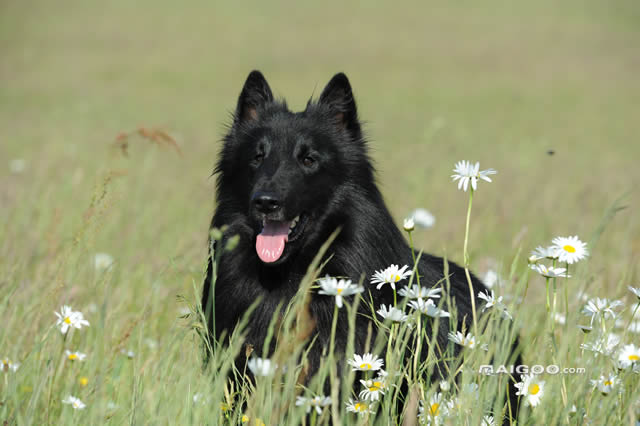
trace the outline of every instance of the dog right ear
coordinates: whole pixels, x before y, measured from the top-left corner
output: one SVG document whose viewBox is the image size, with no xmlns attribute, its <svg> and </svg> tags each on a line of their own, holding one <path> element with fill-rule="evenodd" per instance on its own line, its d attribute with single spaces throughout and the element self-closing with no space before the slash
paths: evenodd
<svg viewBox="0 0 640 426">
<path fill-rule="evenodd" d="M 234 122 L 235 124 L 247 121 L 258 120 L 260 110 L 264 105 L 273 101 L 273 94 L 266 80 L 260 71 L 254 70 L 248 76 L 238 100 Z"/>
</svg>

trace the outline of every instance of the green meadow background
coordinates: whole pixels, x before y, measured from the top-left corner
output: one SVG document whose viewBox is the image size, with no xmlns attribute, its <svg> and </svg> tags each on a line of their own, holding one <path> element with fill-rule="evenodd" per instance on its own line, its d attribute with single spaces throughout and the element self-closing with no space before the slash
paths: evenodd
<svg viewBox="0 0 640 426">
<path fill-rule="evenodd" d="M 344 71 L 351 81 L 378 172 L 378 182 L 397 223 L 415 207 L 427 208 L 436 216 L 435 227 L 414 233 L 417 246 L 461 262 L 467 197 L 450 179 L 455 161 L 467 159 L 498 170 L 492 184 L 481 183 L 474 199 L 470 238 L 471 267 L 481 276 L 490 268 L 506 275 L 519 248 L 523 256 L 517 264 L 516 277 L 525 272 L 527 252 L 559 235 L 577 235 L 590 242 L 612 205 L 627 206 L 613 217 L 592 249 L 587 272 L 580 275 L 594 296 L 627 297 L 620 286 L 637 285 L 640 242 L 637 187 L 640 182 L 640 3 L 634 0 L 566 1 L 313 2 L 41 1 L 4 0 L 0 4 L 0 313 L 0 356 L 22 364 L 18 372 L 3 377 L 0 415 L 10 423 L 57 424 L 62 422 L 166 424 L 189 422 L 187 406 L 205 380 L 200 377 L 199 342 L 182 316 L 200 292 L 209 220 L 214 209 L 215 178 L 211 174 L 224 130 L 248 72 L 260 68 L 276 94 L 286 98 L 292 110 L 302 109 L 311 95 L 317 95 L 335 72 Z M 53 312 L 65 303 L 84 312 L 92 327 L 74 333 L 71 347 L 90 355 L 83 364 L 59 368 L 56 354 L 62 347 Z M 536 277 L 520 314 L 533 317 L 543 310 L 544 282 Z M 135 135 L 140 126 L 164 131 L 176 140 L 179 150 Z M 58 401 L 71 392 L 88 404 L 88 411 L 75 413 Z M 94 254 L 109 253 L 116 262 L 107 272 L 94 269 Z M 115 141 L 120 132 L 131 132 L 127 156 Z M 106 418 L 103 409 L 108 401 L 119 406 Z M 135 351 L 133 360 L 120 354 L 120 349 Z M 88 386 L 78 385 L 78 377 L 88 377 Z"/>
</svg>

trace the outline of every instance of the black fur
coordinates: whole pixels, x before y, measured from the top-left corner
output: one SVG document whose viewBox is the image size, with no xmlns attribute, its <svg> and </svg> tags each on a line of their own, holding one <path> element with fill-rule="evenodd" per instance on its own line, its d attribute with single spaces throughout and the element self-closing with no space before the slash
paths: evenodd
<svg viewBox="0 0 640 426">
<path fill-rule="evenodd" d="M 225 329 L 229 334 L 250 305 L 261 295 L 262 300 L 250 320 L 247 342 L 261 350 L 269 323 L 278 304 L 293 297 L 309 264 L 321 246 L 336 228 L 341 227 L 341 231 L 329 249 L 330 260 L 322 272 L 333 276 L 348 277 L 357 282 L 363 275 L 376 305 L 393 303 L 393 295 L 388 285 L 379 291 L 367 284 L 374 271 L 392 264 L 412 265 L 411 251 L 402 233 L 396 226 L 375 183 L 374 172 L 363 136 L 352 91 L 347 77 L 341 73 L 334 76 L 316 101 L 310 101 L 303 112 L 290 112 L 284 102 L 274 100 L 271 90 L 259 70 L 249 75 L 240 95 L 232 124 L 225 138 L 217 167 L 217 207 L 211 223 L 211 228 L 229 225 L 225 235 L 240 235 L 239 243 L 233 252 L 221 254 L 215 293 L 215 331 L 210 317 L 209 330 L 219 337 Z M 286 244 L 282 257 L 274 263 L 264 263 L 256 254 L 256 236 L 261 231 L 263 217 L 279 220 L 290 220 L 302 213 L 307 218 L 302 233 L 295 241 Z M 463 268 L 449 262 L 451 293 L 460 317 L 467 321 L 466 328 L 470 330 L 471 308 L 468 286 Z M 324 347 L 329 342 L 334 299 L 314 294 L 310 308 L 316 322 L 317 345 Z M 420 261 L 419 270 L 423 285 L 432 286 L 443 278 L 444 260 L 424 253 Z M 277 200 L 278 210 L 262 214 L 252 202 L 256 195 L 268 193 Z M 356 334 L 355 349 L 358 354 L 364 350 L 368 319 L 359 315 L 359 329 L 366 332 Z M 443 320 L 438 338 L 441 348 L 447 347 L 448 322 Z M 345 348 L 348 330 L 338 326 L 336 348 Z M 314 371 L 319 365 L 321 350 L 310 351 L 310 371 Z M 209 300 L 211 264 L 203 292 L 203 310 Z M 486 288 L 476 277 L 472 276 L 476 294 Z"/>
</svg>

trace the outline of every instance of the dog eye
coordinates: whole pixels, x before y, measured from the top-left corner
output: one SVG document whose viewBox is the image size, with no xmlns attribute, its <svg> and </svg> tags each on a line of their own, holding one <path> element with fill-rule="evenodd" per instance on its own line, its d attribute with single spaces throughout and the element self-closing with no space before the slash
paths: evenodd
<svg viewBox="0 0 640 426">
<path fill-rule="evenodd" d="M 254 162 L 258 164 L 261 163 L 264 158 L 264 153 L 257 153 L 254 158 Z"/>
<path fill-rule="evenodd" d="M 309 156 L 305 156 L 303 160 L 303 165 L 306 167 L 312 167 L 315 163 L 316 162 L 315 159 Z"/>
</svg>

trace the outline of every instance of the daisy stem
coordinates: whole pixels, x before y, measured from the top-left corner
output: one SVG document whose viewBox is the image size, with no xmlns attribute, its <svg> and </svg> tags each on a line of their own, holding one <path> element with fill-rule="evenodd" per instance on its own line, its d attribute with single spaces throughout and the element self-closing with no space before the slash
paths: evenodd
<svg viewBox="0 0 640 426">
<path fill-rule="evenodd" d="M 547 276 L 546 279 L 546 308 L 548 315 L 550 312 L 550 305 L 549 288 L 549 282 L 550 280 Z"/>
<path fill-rule="evenodd" d="M 464 257 L 464 265 L 466 278 L 468 283 L 471 301 L 474 332 L 475 335 L 478 336 L 477 324 L 477 318 L 475 302 L 475 294 L 469 270 L 468 238 L 469 234 L 470 215 L 471 213 L 474 189 L 470 188 L 468 209 L 467 212 L 465 230 L 464 249 L 463 247 Z"/>
<path fill-rule="evenodd" d="M 334 304 L 334 312 L 333 316 L 331 332 L 330 347 L 330 356 L 333 356 L 334 352 L 335 340 L 336 328 L 337 324 L 338 312 L 338 308 L 337 304 Z"/>
<path fill-rule="evenodd" d="M 418 376 L 418 361 L 420 357 L 421 347 L 421 342 L 422 340 L 421 335 L 422 315 L 418 313 L 417 330 L 417 336 L 416 351 L 413 362 L 414 379 L 417 384 Z"/>
<path fill-rule="evenodd" d="M 557 293 L 556 280 L 554 277 L 553 284 L 553 301 L 552 314 L 551 329 L 552 333 L 555 328 L 555 320 L 557 301 Z"/>
<path fill-rule="evenodd" d="M 420 286 L 420 278 L 418 266 L 416 263 L 416 259 L 415 255 L 414 246 L 412 238 L 412 234 L 411 231 L 407 231 L 409 236 L 410 245 L 413 262 L 414 267 L 416 272 L 416 277 L 418 286 Z"/>
<path fill-rule="evenodd" d="M 637 311 L 640 306 L 640 300 L 636 305 L 628 322 L 625 328 L 622 339 L 620 340 L 624 341 L 624 340 Z"/>
<path fill-rule="evenodd" d="M 565 296 L 565 314 L 566 320 L 565 324 L 568 324 L 569 315 L 568 302 L 568 289 L 569 269 L 569 264 L 568 262 L 566 263 L 565 280 L 564 294 Z"/>
</svg>

